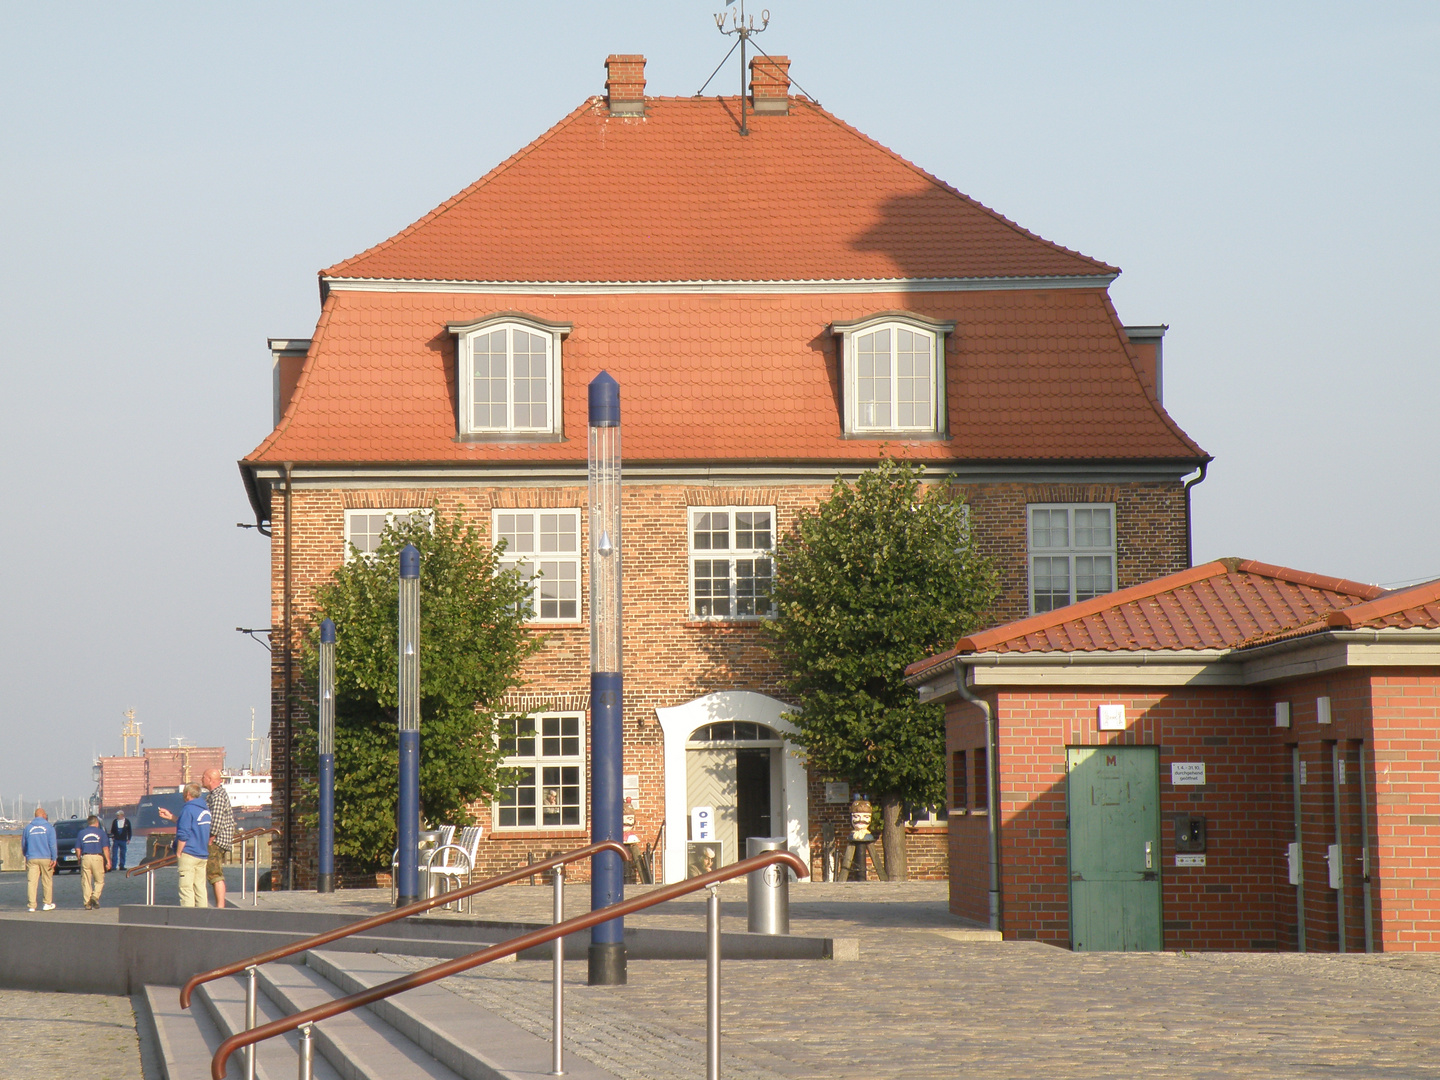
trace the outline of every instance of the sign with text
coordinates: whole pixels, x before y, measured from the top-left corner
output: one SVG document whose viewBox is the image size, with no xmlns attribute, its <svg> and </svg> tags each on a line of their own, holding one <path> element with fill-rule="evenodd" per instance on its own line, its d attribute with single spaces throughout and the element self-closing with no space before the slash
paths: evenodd
<svg viewBox="0 0 1440 1080">
<path fill-rule="evenodd" d="M 826 804 L 848 804 L 850 795 L 849 782 L 826 782 L 824 786 Z"/>
<path fill-rule="evenodd" d="M 1175 857 L 1175 867 L 1206 867 L 1206 854 L 1177 854 Z"/>
<path fill-rule="evenodd" d="M 716 840 L 715 825 L 715 812 L 713 807 L 707 806 L 698 806 L 691 809 L 691 840 L 700 843 L 710 842 Z"/>
<path fill-rule="evenodd" d="M 1171 779 L 1172 785 L 1204 785 L 1206 781 L 1206 767 L 1204 762 L 1172 762 L 1171 767 Z"/>
</svg>

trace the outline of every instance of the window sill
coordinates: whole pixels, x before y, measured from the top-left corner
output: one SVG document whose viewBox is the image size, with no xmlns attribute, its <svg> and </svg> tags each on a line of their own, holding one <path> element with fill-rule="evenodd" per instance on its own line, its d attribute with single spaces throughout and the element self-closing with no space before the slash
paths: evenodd
<svg viewBox="0 0 1440 1080">
<path fill-rule="evenodd" d="M 928 430 L 876 430 L 872 431 L 843 431 L 840 436 L 843 440 L 858 441 L 893 441 L 916 442 L 951 442 L 951 434 Z"/>
<path fill-rule="evenodd" d="M 588 826 L 581 825 L 577 826 L 535 826 L 531 827 L 521 826 L 512 826 L 508 827 L 496 826 L 491 830 L 490 838 L 557 839 L 570 839 L 579 834 L 588 836 Z"/>
<path fill-rule="evenodd" d="M 548 629 L 565 628 L 563 629 L 579 629 L 585 626 L 584 620 L 579 619 L 573 620 L 537 620 L 529 620 L 523 625 L 527 628 Z"/>
<path fill-rule="evenodd" d="M 934 832 L 943 831 L 948 828 L 948 821 L 927 821 L 921 822 L 907 823 L 907 829 L 914 832 Z"/>
<path fill-rule="evenodd" d="M 687 619 L 687 625 L 697 627 L 757 626 L 773 616 L 702 616 L 690 615 Z"/>
<path fill-rule="evenodd" d="M 563 433 L 551 432 L 516 432 L 497 431 L 493 432 L 458 433 L 454 441 L 460 443 L 512 444 L 558 443 L 567 441 Z"/>
</svg>

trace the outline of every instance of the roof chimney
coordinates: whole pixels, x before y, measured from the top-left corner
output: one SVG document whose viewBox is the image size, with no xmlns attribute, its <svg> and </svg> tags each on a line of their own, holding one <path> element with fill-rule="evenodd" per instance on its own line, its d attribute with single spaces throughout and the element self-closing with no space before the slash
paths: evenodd
<svg viewBox="0 0 1440 1080">
<path fill-rule="evenodd" d="M 785 56 L 768 57 L 763 55 L 754 57 L 750 60 L 750 83 L 753 109 L 758 114 L 788 114 L 789 77 L 788 72 L 790 60 Z"/>
<path fill-rule="evenodd" d="M 606 63 L 606 86 L 609 111 L 611 116 L 644 115 L 645 76 L 644 71 L 646 61 L 643 55 L 616 55 L 608 56 Z"/>
</svg>

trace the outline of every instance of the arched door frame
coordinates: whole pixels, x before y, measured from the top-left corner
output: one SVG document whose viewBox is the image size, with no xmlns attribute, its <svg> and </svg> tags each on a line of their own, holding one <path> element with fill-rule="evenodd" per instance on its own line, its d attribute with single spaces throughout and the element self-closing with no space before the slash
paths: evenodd
<svg viewBox="0 0 1440 1080">
<path fill-rule="evenodd" d="M 709 694 L 674 707 L 655 709 L 662 730 L 665 806 L 664 881 L 673 882 L 684 878 L 688 809 L 686 803 L 687 775 L 686 749 L 690 734 L 707 723 L 732 720 L 763 724 L 776 730 L 786 742 L 781 752 L 783 805 L 787 846 L 809 865 L 810 857 L 807 776 L 801 752 L 791 739 L 797 731 L 786 715 L 794 708 L 769 696 L 751 691 L 728 691 Z"/>
</svg>

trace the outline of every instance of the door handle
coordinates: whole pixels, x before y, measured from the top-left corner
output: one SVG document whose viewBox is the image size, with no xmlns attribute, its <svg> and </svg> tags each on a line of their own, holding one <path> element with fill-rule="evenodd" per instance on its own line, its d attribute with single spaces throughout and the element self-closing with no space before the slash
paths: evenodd
<svg viewBox="0 0 1440 1080">
<path fill-rule="evenodd" d="M 1153 868 L 1152 842 L 1147 841 L 1144 846 L 1145 862 L 1145 868 L 1148 870 Z"/>
</svg>

